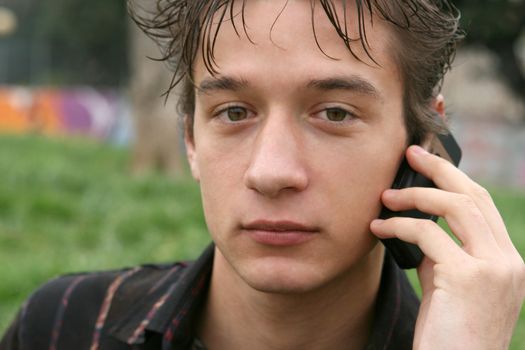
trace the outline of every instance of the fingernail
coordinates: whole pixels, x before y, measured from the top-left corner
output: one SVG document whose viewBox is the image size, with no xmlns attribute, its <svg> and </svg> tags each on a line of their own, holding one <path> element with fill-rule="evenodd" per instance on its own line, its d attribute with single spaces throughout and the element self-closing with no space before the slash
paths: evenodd
<svg viewBox="0 0 525 350">
<path fill-rule="evenodd" d="M 400 191 L 396 189 L 388 189 L 384 191 L 384 195 L 389 196 L 391 196 L 396 194 Z"/>
<path fill-rule="evenodd" d="M 374 226 L 376 226 L 376 227 L 381 225 L 383 224 L 385 220 L 381 219 L 374 219 L 371 224 Z"/>
<path fill-rule="evenodd" d="M 425 155 L 429 153 L 424 149 L 418 145 L 414 145 L 413 144 L 412 149 L 415 153 L 421 155 Z"/>
</svg>

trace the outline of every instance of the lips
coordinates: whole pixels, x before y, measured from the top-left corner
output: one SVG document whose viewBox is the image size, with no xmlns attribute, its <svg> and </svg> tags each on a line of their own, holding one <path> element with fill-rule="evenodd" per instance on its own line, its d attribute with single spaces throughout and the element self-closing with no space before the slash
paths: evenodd
<svg viewBox="0 0 525 350">
<path fill-rule="evenodd" d="M 279 246 L 290 246 L 300 244 L 314 238 L 319 231 L 319 228 L 287 220 L 279 221 L 258 220 L 242 225 L 242 231 L 251 237 L 255 242 L 266 245 Z"/>
</svg>

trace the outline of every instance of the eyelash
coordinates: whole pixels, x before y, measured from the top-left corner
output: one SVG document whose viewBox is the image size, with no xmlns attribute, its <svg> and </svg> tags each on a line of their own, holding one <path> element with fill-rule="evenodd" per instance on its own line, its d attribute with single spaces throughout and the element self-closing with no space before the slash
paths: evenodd
<svg viewBox="0 0 525 350">
<path fill-rule="evenodd" d="M 313 113 L 314 116 L 319 116 L 320 114 L 324 114 L 323 117 L 318 118 L 322 120 L 331 123 L 347 123 L 352 121 L 357 118 L 356 114 L 344 108 L 338 107 L 339 106 L 334 106 L 332 107 L 327 107 L 317 112 Z M 343 120 L 330 120 L 327 114 L 327 113 L 331 111 L 334 111 L 346 113 Z"/>
<path fill-rule="evenodd" d="M 256 113 L 254 113 L 249 109 L 241 105 L 229 105 L 219 110 L 219 111 L 213 114 L 213 117 L 216 118 L 220 119 L 228 123 L 235 123 L 243 121 L 251 118 Z M 246 117 L 238 120 L 231 120 L 228 115 L 228 112 L 231 112 L 236 109 L 241 110 L 245 113 L 246 113 Z"/>
<path fill-rule="evenodd" d="M 344 108 L 336 106 L 324 108 L 312 114 L 316 118 L 329 123 L 338 124 L 348 123 L 352 121 L 358 117 L 352 112 Z M 255 115 L 251 110 L 241 105 L 232 104 L 225 107 L 213 114 L 213 117 L 221 120 L 228 123 L 238 123 L 249 119 Z M 232 112 L 236 109 L 245 113 L 245 116 L 240 119 L 236 120 L 232 120 L 228 114 L 230 112 Z M 345 114 L 342 120 L 330 120 L 327 114 L 330 112 L 335 112 L 339 113 L 343 112 Z"/>
</svg>

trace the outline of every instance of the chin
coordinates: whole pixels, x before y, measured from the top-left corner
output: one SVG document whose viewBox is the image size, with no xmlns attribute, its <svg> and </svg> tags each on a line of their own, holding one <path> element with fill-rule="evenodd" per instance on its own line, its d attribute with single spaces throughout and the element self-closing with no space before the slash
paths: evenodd
<svg viewBox="0 0 525 350">
<path fill-rule="evenodd" d="M 382 246 L 375 241 L 369 245 L 363 246 L 362 254 L 346 255 L 332 255 L 330 259 L 314 259 L 286 256 L 259 256 L 255 258 L 248 258 L 237 265 L 237 272 L 241 279 L 250 287 L 260 292 L 278 294 L 306 294 L 347 283 L 348 279 L 361 278 L 363 273 L 368 274 L 371 269 L 375 270 L 374 266 L 382 263 L 384 251 Z M 357 248 L 354 253 L 361 251 Z"/>
<path fill-rule="evenodd" d="M 330 274 L 326 271 L 322 272 L 322 270 L 308 265 L 309 264 L 298 262 L 291 262 L 287 259 L 265 258 L 259 258 L 258 261 L 251 262 L 243 266 L 242 271 L 239 271 L 240 277 L 252 288 L 260 292 L 276 294 L 301 294 L 311 292 L 325 285 L 330 278 Z"/>
</svg>

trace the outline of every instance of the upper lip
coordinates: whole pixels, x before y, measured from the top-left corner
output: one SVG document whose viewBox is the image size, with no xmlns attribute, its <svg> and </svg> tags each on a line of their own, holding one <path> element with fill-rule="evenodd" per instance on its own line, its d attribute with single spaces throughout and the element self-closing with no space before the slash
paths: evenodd
<svg viewBox="0 0 525 350">
<path fill-rule="evenodd" d="M 242 225 L 242 228 L 248 230 L 274 231 L 278 232 L 295 231 L 313 232 L 320 231 L 316 227 L 303 224 L 288 220 L 271 221 L 269 220 L 256 220 Z"/>
</svg>

